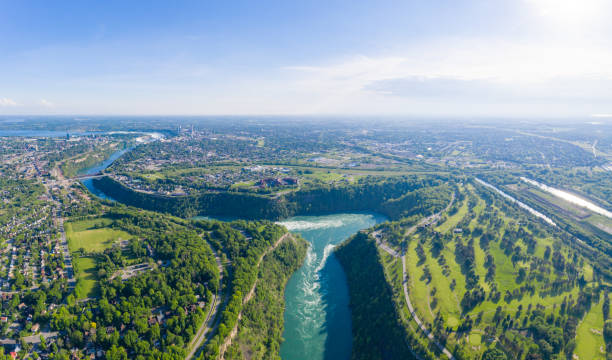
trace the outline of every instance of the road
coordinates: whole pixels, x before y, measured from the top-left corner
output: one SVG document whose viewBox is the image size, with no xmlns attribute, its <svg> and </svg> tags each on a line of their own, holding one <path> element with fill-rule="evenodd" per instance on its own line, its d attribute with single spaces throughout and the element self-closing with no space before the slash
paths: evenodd
<svg viewBox="0 0 612 360">
<path fill-rule="evenodd" d="M 219 286 L 216 294 L 214 294 L 209 311 L 205 320 L 199 328 L 194 337 L 188 346 L 189 352 L 186 357 L 187 360 L 191 359 L 202 351 L 203 345 L 208 339 L 207 333 L 213 333 L 214 328 L 215 330 L 218 325 L 217 313 L 219 313 L 220 303 L 221 303 L 219 293 L 221 291 L 223 282 L 223 265 L 218 252 L 215 252 L 215 258 L 220 276 L 219 281 Z"/>
<path fill-rule="evenodd" d="M 456 360 L 450 351 L 437 341 L 432 333 L 425 326 L 418 316 L 410 300 L 408 289 L 408 285 L 406 265 L 406 257 L 405 253 L 401 254 L 387 245 L 377 233 L 375 236 L 378 246 L 393 257 L 401 257 L 402 265 L 402 279 L 404 296 L 410 313 L 414 320 L 421 330 L 427 337 L 431 343 L 435 344 L 437 348 L 451 360 Z M 411 234 L 420 226 L 433 223 L 439 219 L 440 215 L 448 210 L 455 200 L 455 194 L 453 193 L 451 200 L 446 208 L 437 213 L 423 219 L 417 224 L 408 229 L 406 233 L 407 236 Z"/>
</svg>

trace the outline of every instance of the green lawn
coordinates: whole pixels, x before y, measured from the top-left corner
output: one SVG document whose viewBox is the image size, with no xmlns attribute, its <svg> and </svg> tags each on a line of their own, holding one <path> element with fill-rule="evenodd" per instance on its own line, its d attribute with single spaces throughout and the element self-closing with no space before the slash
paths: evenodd
<svg viewBox="0 0 612 360">
<path fill-rule="evenodd" d="M 445 247 L 440 256 L 444 256 L 446 263 L 450 270 L 449 276 L 443 274 L 443 267 L 438 263 L 438 259 L 434 258 L 431 254 L 431 248 L 430 244 L 425 244 L 427 259 L 425 263 L 428 264 L 432 277 L 432 281 L 429 287 L 431 289 L 436 288 L 436 293 L 437 305 L 435 311 L 439 310 L 445 315 L 447 325 L 453 327 L 458 325 L 460 321 L 461 315 L 460 301 L 465 291 L 465 279 L 461 273 L 460 266 L 456 263 L 453 251 L 454 247 L 454 242 Z M 451 290 L 451 283 L 453 279 L 457 282 L 454 290 Z"/>
<path fill-rule="evenodd" d="M 113 243 L 119 240 L 127 240 L 131 238 L 131 235 L 124 231 L 107 228 L 92 228 L 97 224 L 105 226 L 110 223 L 110 219 L 97 219 L 95 220 L 88 220 L 73 222 L 69 222 L 65 224 L 65 229 L 69 247 L 71 252 L 75 252 L 81 248 L 88 252 L 98 252 L 111 247 Z"/>
<path fill-rule="evenodd" d="M 593 305 L 582 321 L 579 325 L 576 332 L 576 345 L 575 354 L 581 360 L 590 359 L 588 360 L 602 359 L 602 360 L 606 359 L 604 340 L 602 334 L 604 325 L 602 308 L 603 300 L 603 294 L 599 303 Z"/>
<path fill-rule="evenodd" d="M 422 332 L 418 331 L 417 332 L 418 326 L 410 313 L 402 291 L 399 291 L 394 294 L 401 317 L 401 321 L 408 330 L 413 334 L 414 334 L 417 340 L 422 346 L 427 347 L 429 344 L 429 340 L 424 336 Z M 400 258 L 395 258 L 388 254 L 384 251 L 379 249 L 379 253 L 381 257 L 382 263 L 385 270 L 387 281 L 396 289 L 402 289 L 402 264 Z"/>
<path fill-rule="evenodd" d="M 99 295 L 99 289 L 97 279 L 96 262 L 94 258 L 88 257 L 80 257 L 73 260 L 76 267 L 77 273 L 76 272 L 77 281 L 75 290 L 75 294 L 78 300 L 79 299 L 91 297 L 95 297 Z"/>
<path fill-rule="evenodd" d="M 462 204 L 457 213 L 451 216 L 442 224 L 435 229 L 437 231 L 443 233 L 450 231 L 455 228 L 455 227 L 464 217 L 467 214 L 468 206 L 467 200 L 464 200 Z"/>
<path fill-rule="evenodd" d="M 408 283 L 409 285 L 409 294 L 411 301 L 417 312 L 424 321 L 433 322 L 434 317 L 429 308 L 430 300 L 429 288 L 427 283 L 421 279 L 424 273 L 425 264 L 418 265 L 419 260 L 416 251 L 417 240 L 413 240 L 409 245 L 406 255 L 406 264 L 409 275 Z M 435 280 L 432 280 L 432 285 Z"/>
</svg>

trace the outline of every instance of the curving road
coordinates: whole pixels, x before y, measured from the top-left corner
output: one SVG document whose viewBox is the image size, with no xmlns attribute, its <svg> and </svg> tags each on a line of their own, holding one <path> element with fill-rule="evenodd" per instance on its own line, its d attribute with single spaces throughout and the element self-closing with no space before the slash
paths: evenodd
<svg viewBox="0 0 612 360">
<path fill-rule="evenodd" d="M 223 265 L 218 252 L 215 252 L 215 258 L 220 275 L 219 282 L 219 289 L 213 296 L 212 302 L 209 311 L 205 320 L 199 328 L 194 337 L 188 346 L 189 352 L 186 357 L 186 360 L 191 360 L 194 356 L 199 354 L 202 349 L 202 345 L 208 340 L 209 336 L 205 336 L 213 331 L 218 326 L 217 315 L 219 311 L 221 301 L 220 300 L 219 292 L 221 291 L 223 280 Z"/>
</svg>

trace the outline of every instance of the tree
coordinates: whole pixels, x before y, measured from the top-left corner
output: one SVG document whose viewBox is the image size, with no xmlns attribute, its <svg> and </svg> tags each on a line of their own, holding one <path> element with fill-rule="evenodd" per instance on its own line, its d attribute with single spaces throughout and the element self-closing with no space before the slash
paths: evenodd
<svg viewBox="0 0 612 360">
<path fill-rule="evenodd" d="M 486 350 L 483 354 L 481 358 L 481 360 L 507 360 L 507 358 L 506 354 L 502 351 L 496 348 L 491 348 Z"/>
<path fill-rule="evenodd" d="M 118 347 L 114 345 L 106 352 L 105 356 L 107 360 L 127 360 L 128 358 L 126 350 L 122 347 Z"/>
<path fill-rule="evenodd" d="M 603 314 L 604 318 L 604 321 L 608 320 L 609 316 L 610 308 L 610 303 L 609 296 L 607 292 L 605 292 L 604 295 L 604 301 L 602 307 Z"/>
</svg>

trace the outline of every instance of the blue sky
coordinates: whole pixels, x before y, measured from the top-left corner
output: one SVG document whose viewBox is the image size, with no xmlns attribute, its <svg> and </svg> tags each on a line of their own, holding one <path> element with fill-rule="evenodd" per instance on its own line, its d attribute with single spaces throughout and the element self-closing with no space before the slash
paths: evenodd
<svg viewBox="0 0 612 360">
<path fill-rule="evenodd" d="M 524 0 L 282 1 L 0 1 L 0 114 L 359 114 L 457 116 L 600 116 L 612 113 L 612 27 L 612 9 L 606 0 Z"/>
</svg>

